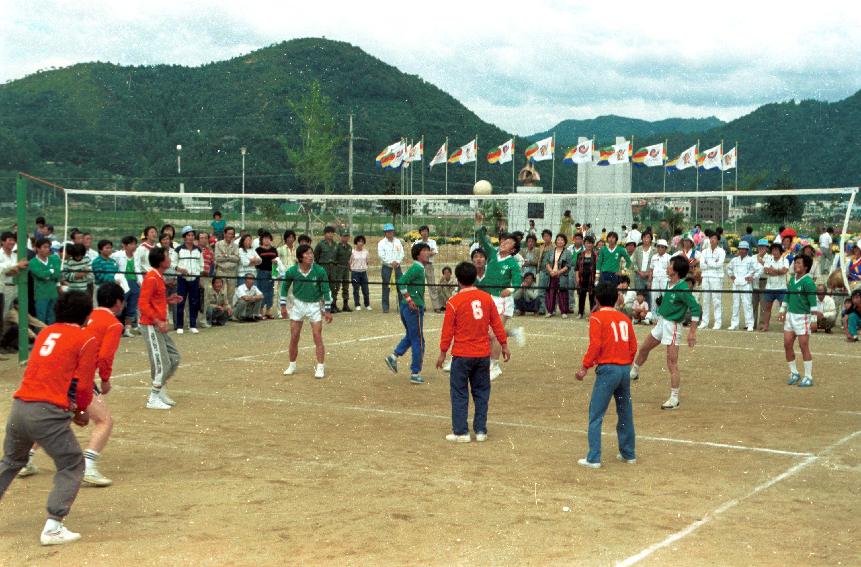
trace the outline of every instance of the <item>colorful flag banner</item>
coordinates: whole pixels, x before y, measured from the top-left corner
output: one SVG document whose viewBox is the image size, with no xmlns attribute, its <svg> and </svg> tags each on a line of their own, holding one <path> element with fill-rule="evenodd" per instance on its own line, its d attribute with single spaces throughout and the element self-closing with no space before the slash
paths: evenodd
<svg viewBox="0 0 861 567">
<path fill-rule="evenodd" d="M 737 147 L 733 147 L 730 151 L 726 153 L 722 156 L 721 165 L 721 170 L 726 171 L 737 167 Z"/>
<path fill-rule="evenodd" d="M 666 160 L 666 150 L 663 143 L 659 143 L 639 149 L 633 156 L 632 160 L 635 166 L 640 167 L 654 167 L 663 165 Z"/>
<path fill-rule="evenodd" d="M 553 137 L 548 137 L 534 143 L 527 147 L 525 154 L 527 160 L 536 161 L 543 161 L 552 159 L 554 147 Z"/>
<path fill-rule="evenodd" d="M 613 165 L 629 162 L 632 149 L 630 141 L 626 140 L 612 146 L 612 153 L 608 158 L 608 164 Z"/>
<path fill-rule="evenodd" d="M 433 158 L 429 164 L 429 169 L 432 169 L 432 166 L 445 163 L 447 158 L 447 145 L 445 142 L 438 150 Z"/>
<path fill-rule="evenodd" d="M 462 146 L 451 155 L 448 160 L 449 163 L 462 165 L 476 161 L 477 147 L 475 138 L 474 140 L 463 146 Z"/>
<path fill-rule="evenodd" d="M 606 166 L 610 165 L 609 158 L 614 154 L 614 149 L 611 145 L 607 147 L 601 148 L 596 152 L 593 152 L 593 156 L 596 161 L 596 165 L 601 166 Z"/>
<path fill-rule="evenodd" d="M 721 146 L 719 145 L 706 150 L 699 155 L 698 160 L 698 166 L 704 170 L 717 169 L 721 168 L 722 159 Z"/>
<path fill-rule="evenodd" d="M 676 158 L 668 162 L 666 166 L 668 170 L 675 171 L 679 171 L 696 166 L 697 158 L 697 146 L 694 145 L 684 151 Z"/>
<path fill-rule="evenodd" d="M 510 138 L 510 140 L 499 146 L 494 150 L 487 154 L 487 161 L 491 164 L 503 164 L 512 161 L 514 150 L 514 140 Z"/>
<path fill-rule="evenodd" d="M 402 141 L 391 145 L 377 156 L 377 164 L 384 169 L 397 169 L 403 164 L 406 153 L 406 144 Z"/>
<path fill-rule="evenodd" d="M 403 141 L 398 141 L 388 146 L 381 151 L 377 156 L 375 161 L 378 166 L 384 167 L 383 162 L 386 158 L 393 155 L 398 148 L 403 146 Z"/>
<path fill-rule="evenodd" d="M 577 146 L 569 149 L 564 158 L 564 162 L 573 164 L 588 163 L 593 160 L 593 140 L 589 140 L 581 143 Z"/>
<path fill-rule="evenodd" d="M 412 145 L 407 147 L 407 158 L 404 160 L 410 162 L 421 161 L 423 158 L 423 142 L 420 141 Z"/>
</svg>

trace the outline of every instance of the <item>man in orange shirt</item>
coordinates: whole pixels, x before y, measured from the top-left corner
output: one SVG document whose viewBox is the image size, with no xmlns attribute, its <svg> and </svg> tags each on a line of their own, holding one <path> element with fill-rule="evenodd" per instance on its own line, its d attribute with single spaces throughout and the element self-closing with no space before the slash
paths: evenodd
<svg viewBox="0 0 861 567">
<path fill-rule="evenodd" d="M 37 442 L 53 460 L 56 468 L 53 488 L 48 497 L 47 505 L 48 519 L 39 539 L 43 545 L 57 545 L 79 540 L 81 535 L 64 528 L 63 521 L 68 514 L 78 492 L 84 470 L 83 454 L 74 433 L 70 430 L 70 421 L 82 426 L 87 424 L 89 417 L 87 410 L 93 396 L 93 379 L 96 365 L 98 345 L 91 332 L 82 328 L 92 309 L 92 300 L 86 292 L 70 291 L 59 296 L 55 310 L 57 322 L 43 329 L 36 339 L 20 388 L 15 393 L 7 425 L 3 459 L 0 463 L 0 498 L 27 461 L 28 451 Z"/>
<path fill-rule="evenodd" d="M 477 276 L 477 268 L 470 262 L 461 262 L 455 269 L 455 275 L 461 290 L 447 301 L 440 343 L 440 354 L 436 364 L 436 368 L 442 368 L 445 362 L 446 354 L 453 341 L 450 381 L 450 391 L 452 406 L 452 432 L 446 436 L 447 441 L 467 443 L 471 441 L 467 421 L 468 415 L 469 393 L 470 388 L 475 406 L 473 428 L 478 442 L 487 441 L 486 425 L 490 390 L 490 365 L 491 345 L 488 327 L 492 330 L 500 346 L 504 361 L 508 362 L 510 358 L 506 335 L 501 318 L 491 295 L 474 286 Z"/>
<path fill-rule="evenodd" d="M 636 463 L 635 450 L 635 436 L 630 389 L 630 369 L 637 351 L 637 342 L 630 319 L 613 307 L 618 297 L 618 291 L 615 285 L 604 282 L 595 287 L 595 294 L 600 308 L 590 318 L 590 343 L 583 360 L 581 369 L 575 374 L 576 379 L 582 381 L 591 367 L 596 366 L 596 377 L 590 401 L 588 435 L 589 451 L 587 457 L 578 461 L 580 465 L 592 468 L 601 468 L 601 432 L 603 419 L 611 398 L 615 398 L 618 418 L 617 427 L 619 450 L 618 460 L 631 464 Z"/>
<path fill-rule="evenodd" d="M 146 343 L 150 362 L 152 386 L 146 409 L 170 410 L 175 403 L 168 395 L 165 385 L 168 380 L 175 372 L 180 362 L 180 355 L 174 343 L 168 335 L 167 312 L 169 304 L 177 304 L 183 299 L 174 293 L 168 298 L 163 274 L 170 266 L 170 257 L 163 248 L 154 248 L 149 252 L 148 259 L 152 270 L 145 275 L 141 288 L 139 303 L 140 323 Z"/>
</svg>

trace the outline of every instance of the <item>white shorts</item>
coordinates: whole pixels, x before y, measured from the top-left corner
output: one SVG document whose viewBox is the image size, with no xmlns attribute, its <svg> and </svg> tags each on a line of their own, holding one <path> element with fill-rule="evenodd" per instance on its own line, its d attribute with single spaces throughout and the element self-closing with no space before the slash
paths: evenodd
<svg viewBox="0 0 861 567">
<path fill-rule="evenodd" d="M 302 321 L 307 318 L 312 323 L 322 322 L 322 313 L 320 303 L 316 302 L 311 303 L 302 301 L 294 297 L 293 300 L 293 304 L 289 311 L 289 317 L 291 321 Z"/>
<path fill-rule="evenodd" d="M 510 318 L 514 316 L 514 301 L 513 296 L 510 295 L 506 297 L 492 296 L 497 309 L 498 314 L 502 317 L 503 316 Z"/>
<path fill-rule="evenodd" d="M 659 317 L 656 324 L 651 331 L 651 336 L 657 340 L 663 345 L 673 345 L 678 346 L 681 344 L 682 326 L 681 322 L 673 322 Z"/>
<path fill-rule="evenodd" d="M 805 314 L 795 314 L 787 312 L 784 324 L 784 332 L 792 332 L 797 336 L 809 335 L 810 331 L 810 327 L 812 320 L 812 316 Z"/>
</svg>

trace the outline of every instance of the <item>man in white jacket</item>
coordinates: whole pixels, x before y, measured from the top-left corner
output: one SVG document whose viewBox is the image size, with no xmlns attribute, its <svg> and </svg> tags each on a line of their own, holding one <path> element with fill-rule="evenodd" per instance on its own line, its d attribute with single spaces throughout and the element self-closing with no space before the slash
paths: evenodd
<svg viewBox="0 0 861 567">
<path fill-rule="evenodd" d="M 738 247 L 738 255 L 731 260 L 728 269 L 728 274 L 732 283 L 733 295 L 733 307 L 731 325 L 728 330 L 738 330 L 740 323 L 739 314 L 741 306 L 744 310 L 744 317 L 747 331 L 752 333 L 755 324 L 752 303 L 753 282 L 757 280 L 761 268 L 755 257 L 749 255 L 750 249 L 749 241 L 741 241 Z"/>
<path fill-rule="evenodd" d="M 708 327 L 713 310 L 715 320 L 713 329 L 718 330 L 722 327 L 722 310 L 721 293 L 724 275 L 725 252 L 719 245 L 719 234 L 710 231 L 709 236 L 709 246 L 705 247 L 701 254 L 701 259 L 700 263 L 702 276 L 703 302 L 703 315 L 698 328 L 702 329 Z"/>
</svg>

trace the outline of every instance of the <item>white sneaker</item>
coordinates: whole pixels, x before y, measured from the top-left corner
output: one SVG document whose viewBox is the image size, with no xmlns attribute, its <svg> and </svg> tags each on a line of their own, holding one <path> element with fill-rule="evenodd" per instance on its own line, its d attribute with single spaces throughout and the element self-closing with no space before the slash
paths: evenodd
<svg viewBox="0 0 861 567">
<path fill-rule="evenodd" d="M 159 391 L 159 399 L 166 404 L 172 407 L 176 405 L 176 403 L 168 394 L 166 387 L 163 386 Z"/>
<path fill-rule="evenodd" d="M 297 369 L 297 366 L 295 362 L 290 362 L 287 368 L 283 371 L 283 375 L 287 376 L 295 374 Z"/>
<path fill-rule="evenodd" d="M 131 328 L 126 327 L 122 335 L 124 337 L 128 338 L 132 338 L 135 336 L 132 331 Z"/>
<path fill-rule="evenodd" d="M 191 327 L 189 330 L 191 334 L 198 334 L 199 332 L 199 330 L 195 327 Z"/>
<path fill-rule="evenodd" d="M 468 433 L 463 435 L 457 435 L 453 433 L 449 433 L 446 437 L 447 441 L 459 443 L 467 443 L 471 442 L 471 438 Z"/>
<path fill-rule="evenodd" d="M 561 315 L 561 319 L 568 319 L 568 315 L 564 313 Z"/>
<path fill-rule="evenodd" d="M 171 409 L 171 406 L 166 403 L 157 395 L 151 393 L 148 401 L 146 405 L 146 409 L 169 410 Z"/>
<path fill-rule="evenodd" d="M 719 323 L 715 323 L 715 325 L 711 328 L 714 330 L 721 330 L 721 324 Z"/>
<path fill-rule="evenodd" d="M 369 306 L 367 307 L 366 308 L 367 311 L 371 311 L 373 309 Z"/>
<path fill-rule="evenodd" d="M 61 524 L 59 529 L 55 531 L 43 531 L 40 537 L 40 541 L 42 545 L 60 545 L 80 540 L 81 536 L 79 533 L 72 532 L 66 528 Z"/>
<path fill-rule="evenodd" d="M 708 323 L 702 320 L 698 326 L 698 329 L 704 329 L 708 327 Z"/>
<path fill-rule="evenodd" d="M 112 485 L 112 481 L 106 477 L 104 477 L 97 469 L 93 469 L 86 472 L 82 480 L 83 483 L 95 486 L 103 487 Z"/>
<path fill-rule="evenodd" d="M 362 310 L 362 307 L 360 305 L 356 305 L 354 311 L 358 312 Z"/>
<path fill-rule="evenodd" d="M 180 335 L 184 334 L 184 329 L 182 328 L 180 328 L 176 330 L 176 334 Z"/>
<path fill-rule="evenodd" d="M 624 463 L 629 464 L 636 464 L 637 460 L 636 458 L 630 459 L 625 459 L 621 454 L 617 454 L 617 460 Z"/>
<path fill-rule="evenodd" d="M 671 396 L 661 405 L 661 409 L 677 409 L 679 405 L 679 398 Z"/>
<path fill-rule="evenodd" d="M 547 313 L 546 315 L 545 313 L 545 318 L 552 318 L 553 316 L 553 314 L 551 313 Z"/>
<path fill-rule="evenodd" d="M 747 332 L 752 332 L 754 331 L 754 327 L 752 326 L 748 326 L 746 329 Z"/>
<path fill-rule="evenodd" d="M 525 332 L 524 331 L 524 327 L 520 326 L 515 328 L 511 330 L 510 336 L 514 338 L 515 343 L 520 347 L 525 346 L 526 342 Z"/>
<path fill-rule="evenodd" d="M 321 379 L 325 377 L 324 365 L 318 363 L 315 368 L 315 372 L 314 377 L 318 379 Z"/>
<path fill-rule="evenodd" d="M 476 433 L 476 441 L 479 442 L 485 442 L 487 439 L 487 434 L 488 433 L 485 432 L 481 433 Z"/>
<path fill-rule="evenodd" d="M 25 477 L 32 476 L 38 473 L 39 471 L 38 467 L 30 461 L 18 472 L 18 477 L 24 478 Z"/>
<path fill-rule="evenodd" d="M 596 469 L 601 467 L 602 466 L 600 462 L 596 463 L 589 462 L 586 458 L 582 458 L 578 460 L 578 464 L 585 467 L 590 468 Z"/>
<path fill-rule="evenodd" d="M 731 331 L 736 331 L 738 330 L 738 326 L 732 325 L 734 326 L 731 326 L 726 330 Z"/>
<path fill-rule="evenodd" d="M 501 366 L 497 363 L 491 363 L 490 374 L 490 380 L 493 381 L 500 376 L 501 376 L 502 372 Z"/>
</svg>

